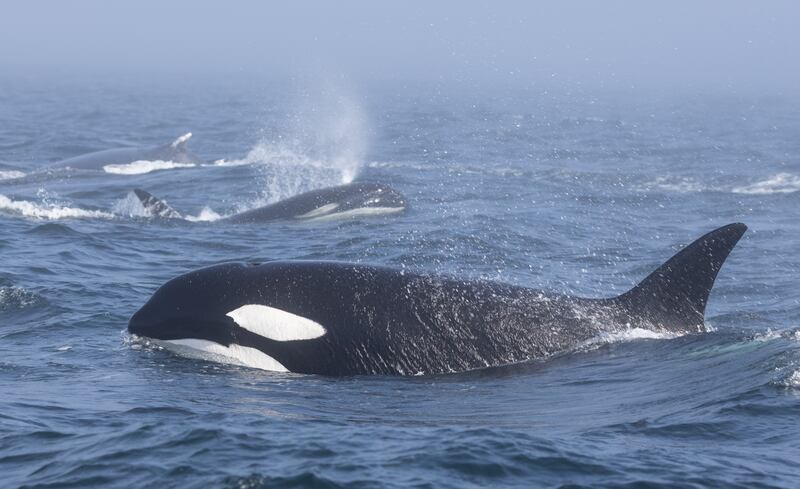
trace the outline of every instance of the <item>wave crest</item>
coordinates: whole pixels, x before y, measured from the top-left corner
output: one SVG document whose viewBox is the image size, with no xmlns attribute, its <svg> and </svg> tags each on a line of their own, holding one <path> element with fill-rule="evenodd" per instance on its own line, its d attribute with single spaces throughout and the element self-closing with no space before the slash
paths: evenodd
<svg viewBox="0 0 800 489">
<path fill-rule="evenodd" d="M 139 160 L 125 164 L 116 164 L 104 165 L 103 170 L 107 173 L 121 175 L 137 175 L 149 173 L 154 171 L 193 167 L 197 166 L 193 163 L 179 163 L 171 161 L 155 160 L 151 161 L 147 160 Z"/>
<path fill-rule="evenodd" d="M 13 200 L 0 193 L 0 211 L 4 211 L 23 216 L 40 219 L 55 220 L 69 218 L 101 218 L 110 219 L 115 217 L 114 214 L 98 210 L 88 210 L 59 204 L 46 202 L 38 203 L 22 200 Z"/>
</svg>

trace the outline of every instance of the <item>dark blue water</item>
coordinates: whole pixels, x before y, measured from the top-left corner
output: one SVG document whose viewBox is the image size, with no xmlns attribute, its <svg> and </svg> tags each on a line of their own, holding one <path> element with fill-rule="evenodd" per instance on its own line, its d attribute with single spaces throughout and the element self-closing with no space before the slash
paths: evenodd
<svg viewBox="0 0 800 489">
<path fill-rule="evenodd" d="M 800 479 L 800 105 L 796 99 L 743 94 L 704 96 L 546 90 L 458 89 L 446 87 L 295 87 L 255 83 L 26 81 L 0 81 L 0 398 L 0 471 L 3 487 L 533 487 L 797 487 Z M 547 361 L 439 377 L 378 377 L 332 378 L 274 373 L 183 358 L 126 337 L 128 317 L 166 280 L 191 269 L 229 260 L 328 259 L 373 263 L 496 280 L 585 296 L 609 296 L 623 292 L 693 239 L 719 225 L 742 220 L 751 227 L 720 273 L 707 310 L 710 333 L 673 337 L 640 330 L 598 337 L 594 343 Z M 412 207 L 402 215 L 307 224 L 229 225 L 212 219 L 311 189 L 352 179 L 386 182 L 407 195 Z M 191 130 L 193 150 L 210 161 L 208 166 L 122 174 L 103 172 L 40 172 L 49 163 L 85 152 L 127 145 L 165 143 Z M 161 222 L 146 218 L 127 195 L 135 186 L 146 189 L 200 222 Z"/>
</svg>

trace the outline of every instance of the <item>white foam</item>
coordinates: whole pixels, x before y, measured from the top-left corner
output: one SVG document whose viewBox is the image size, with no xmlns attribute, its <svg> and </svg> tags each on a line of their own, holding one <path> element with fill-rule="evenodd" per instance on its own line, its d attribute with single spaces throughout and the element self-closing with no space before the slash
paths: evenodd
<svg viewBox="0 0 800 489">
<path fill-rule="evenodd" d="M 795 370 L 792 374 L 787 377 L 786 382 L 785 382 L 788 387 L 800 388 L 800 370 Z"/>
<path fill-rule="evenodd" d="M 757 342 L 766 342 L 781 338 L 782 336 L 781 331 L 774 331 L 770 328 L 762 333 L 758 333 L 753 337 L 752 341 Z"/>
<path fill-rule="evenodd" d="M 253 164 L 255 162 L 250 159 L 246 157 L 242 159 L 235 159 L 231 160 L 221 159 L 216 160 L 212 163 L 208 164 L 204 164 L 203 166 L 230 167 L 240 166 Z"/>
<path fill-rule="evenodd" d="M 60 205 L 56 203 L 36 203 L 22 200 L 16 201 L 10 199 L 0 193 L 0 210 L 8 211 L 26 217 L 30 217 L 42 219 L 55 220 L 69 218 L 113 218 L 115 214 L 97 210 L 88 210 Z"/>
<path fill-rule="evenodd" d="M 0 170 L 0 180 L 4 180 L 20 178 L 24 177 L 26 175 L 24 172 L 11 170 Z"/>
<path fill-rule="evenodd" d="M 24 308 L 34 304 L 40 300 L 39 296 L 20 287 L 12 286 L 4 286 L 0 288 L 0 310 L 7 308 Z"/>
<path fill-rule="evenodd" d="M 733 193 L 764 195 L 780 193 L 791 193 L 800 190 L 800 177 L 789 173 L 779 173 L 764 180 L 746 186 L 736 187 L 732 189 Z"/>
<path fill-rule="evenodd" d="M 194 222 L 211 222 L 216 221 L 224 217 L 216 212 L 212 209 L 206 205 L 200 212 L 197 216 L 188 215 L 184 217 L 186 220 Z"/>
<path fill-rule="evenodd" d="M 320 337 L 326 334 L 325 328 L 317 322 L 298 315 L 293 314 L 283 310 L 258 304 L 247 304 L 227 313 L 240 327 L 266 338 L 276 341 L 285 341 L 308 340 Z"/>
<path fill-rule="evenodd" d="M 584 343 L 582 347 L 590 347 L 613 343 L 626 342 L 645 339 L 669 339 L 679 337 L 685 333 L 660 331 L 656 331 L 635 327 L 618 331 L 601 332 L 593 338 Z"/>
<path fill-rule="evenodd" d="M 176 339 L 174 340 L 150 340 L 155 344 L 182 356 L 221 363 L 238 365 L 270 371 L 279 372 L 288 372 L 288 369 L 275 359 L 257 349 L 234 344 L 227 346 L 201 339 Z"/>
<path fill-rule="evenodd" d="M 180 168 L 187 168 L 197 166 L 193 163 L 179 163 L 171 161 L 155 160 L 151 161 L 147 160 L 139 160 L 125 164 L 118 164 L 104 165 L 103 170 L 107 173 L 121 175 L 137 175 L 149 173 L 154 171 L 165 170 Z"/>
<path fill-rule="evenodd" d="M 610 343 L 646 339 L 670 339 L 682 336 L 682 333 L 672 332 L 659 332 L 637 327 L 621 331 L 613 332 L 607 332 L 600 335 L 604 342 Z"/>
</svg>

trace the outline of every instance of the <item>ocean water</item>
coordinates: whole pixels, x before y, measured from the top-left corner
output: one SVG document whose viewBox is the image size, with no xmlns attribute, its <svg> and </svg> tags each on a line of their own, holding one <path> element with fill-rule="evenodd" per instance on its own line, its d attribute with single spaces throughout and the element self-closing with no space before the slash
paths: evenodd
<svg viewBox="0 0 800 489">
<path fill-rule="evenodd" d="M 797 487 L 800 479 L 800 106 L 796 98 L 743 94 L 714 95 L 501 87 L 283 85 L 239 82 L 35 80 L 0 80 L 0 484 L 4 487 L 568 487 Z M 274 373 L 180 357 L 127 337 L 127 320 L 163 282 L 185 271 L 221 262 L 284 259 L 344 260 L 501 281 L 596 298 L 625 292 L 684 245 L 713 228 L 739 220 L 751 227 L 720 273 L 707 310 L 708 333 L 670 337 L 643 330 L 601 336 L 578 349 L 544 361 L 444 376 L 332 378 Z M 410 209 L 399 215 L 315 223 L 223 224 L 215 219 L 304 191 L 354 180 L 386 182 L 408 196 Z M 191 148 L 209 164 L 185 167 L 166 161 L 145 161 L 101 171 L 53 171 L 45 168 L 60 159 L 110 147 L 165 144 L 192 131 Z M 194 222 L 157 221 L 148 217 L 128 193 L 137 186 L 163 198 Z"/>
</svg>

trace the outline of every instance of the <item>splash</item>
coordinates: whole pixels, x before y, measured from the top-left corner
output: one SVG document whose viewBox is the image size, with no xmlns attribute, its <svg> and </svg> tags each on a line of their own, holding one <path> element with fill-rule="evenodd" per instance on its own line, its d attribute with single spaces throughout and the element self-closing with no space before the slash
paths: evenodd
<svg viewBox="0 0 800 489">
<path fill-rule="evenodd" d="M 159 217 L 153 215 L 150 209 L 144 206 L 141 201 L 133 192 L 129 192 L 124 198 L 118 201 L 113 205 L 112 210 L 115 215 L 133 218 L 148 218 Z M 197 216 L 189 215 L 184 215 L 182 218 L 188 221 L 195 222 L 204 222 L 215 221 L 225 217 L 219 214 L 209 207 L 205 206 Z"/>
<path fill-rule="evenodd" d="M 214 162 L 218 166 L 231 166 L 250 164 L 259 168 L 262 176 L 263 190 L 259 199 L 247 207 L 260 206 L 276 202 L 300 193 L 320 188 L 350 183 L 359 173 L 364 163 L 366 136 L 365 116 L 361 107 L 352 97 L 344 95 L 342 90 L 329 88 L 318 95 L 302 97 L 297 110 L 282 133 L 263 139 L 253 147 L 244 159 Z"/>
<path fill-rule="evenodd" d="M 22 288 L 14 286 L 4 286 L 0 288 L 0 311 L 23 309 L 44 302 L 42 297 L 34 293 Z"/>
<path fill-rule="evenodd" d="M 121 175 L 137 175 L 149 173 L 155 171 L 182 168 L 187 168 L 197 166 L 193 163 L 179 163 L 171 161 L 155 160 L 151 161 L 145 160 L 140 160 L 125 164 L 116 164 L 104 165 L 103 170 L 107 173 Z"/>
<path fill-rule="evenodd" d="M 636 327 L 615 331 L 601 332 L 581 345 L 578 349 L 594 349 L 606 344 L 625 342 L 647 339 L 671 339 L 684 335 L 681 333 L 675 332 L 657 331 Z"/>
<path fill-rule="evenodd" d="M 788 387 L 796 388 L 800 388 L 800 369 L 793 372 L 787 377 L 784 384 Z"/>
<path fill-rule="evenodd" d="M 795 362 L 790 365 L 790 372 L 785 376 L 784 385 L 795 389 L 800 389 L 800 362 Z M 800 343 L 800 329 L 796 329 L 791 331 L 787 331 L 785 336 L 790 341 L 796 343 Z"/>
<path fill-rule="evenodd" d="M 148 218 L 152 216 L 150 210 L 146 208 L 133 192 L 129 192 L 126 196 L 113 204 L 112 209 L 113 213 L 120 216 L 126 216 L 131 218 L 144 217 Z"/>
<path fill-rule="evenodd" d="M 224 217 L 216 212 L 212 209 L 206 205 L 200 212 L 197 216 L 187 215 L 185 217 L 186 220 L 193 222 L 210 222 L 218 220 Z"/>
<path fill-rule="evenodd" d="M 608 343 L 621 342 L 644 339 L 669 339 L 678 337 L 682 335 L 681 333 L 673 332 L 662 332 L 654 331 L 642 328 L 632 328 L 626 330 L 614 332 L 609 332 L 601 334 L 599 337 L 603 342 Z"/>
<path fill-rule="evenodd" d="M 771 328 L 767 328 L 767 330 L 763 332 L 757 334 L 752 338 L 751 342 L 766 342 L 781 338 L 783 336 L 780 330 L 772 330 Z"/>
<path fill-rule="evenodd" d="M 38 203 L 22 200 L 14 200 L 10 199 L 4 195 L 0 194 L 0 211 L 8 212 L 26 217 L 30 217 L 39 219 L 54 220 L 72 218 L 104 218 L 109 219 L 114 217 L 114 214 L 97 210 L 89 210 L 77 208 L 46 201 Z"/>
</svg>

